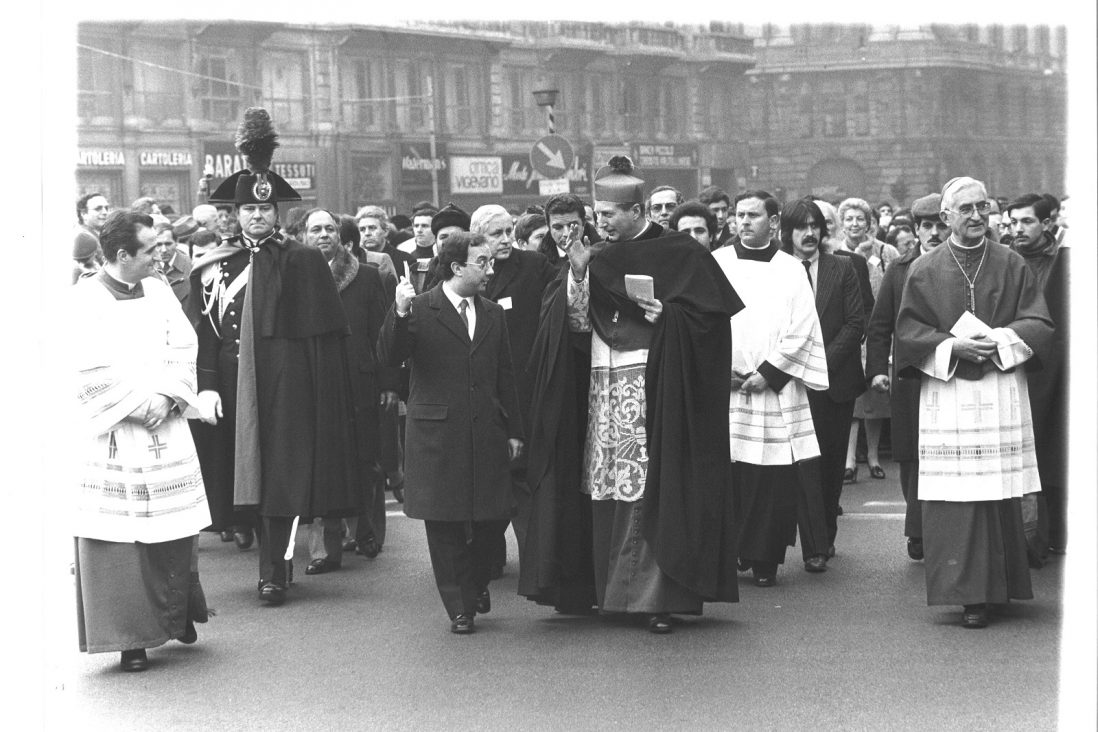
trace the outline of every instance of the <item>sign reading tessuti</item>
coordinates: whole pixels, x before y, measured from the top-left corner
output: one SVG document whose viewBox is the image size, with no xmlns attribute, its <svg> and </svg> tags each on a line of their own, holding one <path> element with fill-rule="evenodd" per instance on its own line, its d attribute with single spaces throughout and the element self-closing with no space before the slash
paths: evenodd
<svg viewBox="0 0 1098 732">
<path fill-rule="evenodd" d="M 530 162 L 533 168 L 546 179 L 557 179 L 565 177 L 565 172 L 573 165 L 574 153 L 572 146 L 563 136 L 552 134 L 543 137 L 536 142 L 530 152 Z"/>
</svg>

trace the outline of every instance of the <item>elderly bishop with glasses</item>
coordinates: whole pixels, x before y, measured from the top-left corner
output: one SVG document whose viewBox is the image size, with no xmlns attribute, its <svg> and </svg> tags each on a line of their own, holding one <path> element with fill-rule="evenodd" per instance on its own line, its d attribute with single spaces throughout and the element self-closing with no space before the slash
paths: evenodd
<svg viewBox="0 0 1098 732">
<path fill-rule="evenodd" d="M 983 182 L 963 177 L 950 180 L 942 189 L 941 218 L 952 230 L 947 242 L 914 260 L 905 286 L 895 328 L 895 358 L 898 377 L 920 379 L 918 498 L 923 502 L 923 536 L 928 605 L 963 605 L 962 627 L 981 628 L 988 624 L 989 606 L 1032 597 L 1023 524 L 1023 495 L 1040 491 L 1025 370 L 1039 369 L 1053 337 L 1053 324 L 1039 285 L 1020 255 L 987 239 L 990 205 Z"/>
</svg>

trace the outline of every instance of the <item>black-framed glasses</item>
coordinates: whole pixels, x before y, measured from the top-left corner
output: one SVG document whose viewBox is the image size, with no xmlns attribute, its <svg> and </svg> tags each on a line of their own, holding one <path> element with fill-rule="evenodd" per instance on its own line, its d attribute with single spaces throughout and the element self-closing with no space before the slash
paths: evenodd
<svg viewBox="0 0 1098 732">
<path fill-rule="evenodd" d="M 964 204 L 955 209 L 948 209 L 966 217 L 970 216 L 975 212 L 984 215 L 989 213 L 992 207 L 991 201 L 987 200 L 983 200 L 974 204 L 970 203 Z"/>
</svg>

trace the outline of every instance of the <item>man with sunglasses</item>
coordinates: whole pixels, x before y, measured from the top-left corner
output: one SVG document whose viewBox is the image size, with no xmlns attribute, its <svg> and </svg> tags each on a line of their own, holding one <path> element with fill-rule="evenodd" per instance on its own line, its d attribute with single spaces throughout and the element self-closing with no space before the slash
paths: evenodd
<svg viewBox="0 0 1098 732">
<path fill-rule="evenodd" d="M 683 202 L 683 197 L 680 191 L 670 185 L 662 185 L 654 188 L 650 193 L 648 198 L 647 213 L 648 220 L 663 227 L 665 232 L 669 230 L 668 223 L 675 208 Z"/>
<path fill-rule="evenodd" d="M 990 205 L 984 183 L 965 177 L 951 179 L 943 188 L 939 218 L 952 229 L 947 241 L 911 264 L 896 321 L 895 369 L 898 377 L 920 380 L 918 498 L 922 501 L 923 539 L 928 605 L 963 605 L 962 627 L 986 628 L 990 604 L 1032 598 L 1022 512 L 1021 496 L 1041 490 L 1033 443 L 1033 427 L 1025 370 L 1041 367 L 1053 338 L 1053 323 L 1037 281 L 1019 254 L 987 239 Z"/>
<path fill-rule="evenodd" d="M 504 309 L 483 296 L 493 270 L 492 251 L 483 235 L 458 231 L 440 243 L 438 258 L 440 284 L 417 296 L 407 277 L 402 275 L 378 342 L 380 360 L 395 368 L 408 361 L 410 374 L 405 450 L 404 509 L 406 516 L 424 521 L 435 581 L 455 634 L 469 634 L 475 631 L 474 617 L 492 609 L 488 587 L 492 566 L 492 545 L 500 523 L 509 519 L 512 506 L 510 464 L 521 452 L 524 435 Z"/>
<path fill-rule="evenodd" d="M 916 199 L 910 212 L 914 220 L 918 244 L 894 263 L 885 272 L 867 330 L 866 378 L 871 389 L 883 393 L 891 392 L 891 437 L 893 457 L 899 464 L 901 489 L 907 505 L 904 529 L 909 557 L 914 560 L 923 559 L 921 507 L 917 497 L 918 475 L 918 421 L 919 381 L 912 379 L 899 380 L 890 368 L 893 335 L 904 287 L 911 265 L 918 257 L 931 251 L 949 236 L 950 228 L 940 217 L 941 194 L 935 193 Z"/>
</svg>

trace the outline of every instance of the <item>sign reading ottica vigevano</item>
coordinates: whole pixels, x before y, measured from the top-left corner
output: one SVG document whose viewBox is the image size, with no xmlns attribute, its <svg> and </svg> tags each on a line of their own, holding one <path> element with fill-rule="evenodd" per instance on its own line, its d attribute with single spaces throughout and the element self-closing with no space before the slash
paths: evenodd
<svg viewBox="0 0 1098 732">
<path fill-rule="evenodd" d="M 406 187 L 424 188 L 432 186 L 432 171 L 441 179 L 449 168 L 445 153 L 445 143 L 436 143 L 434 156 L 430 156 L 430 146 L 428 142 L 417 143 L 401 143 L 400 147 L 401 161 L 401 186 Z"/>
<path fill-rule="evenodd" d="M 450 180 L 451 194 L 503 194 L 503 168 L 501 158 L 497 156 L 450 156 Z"/>
</svg>

